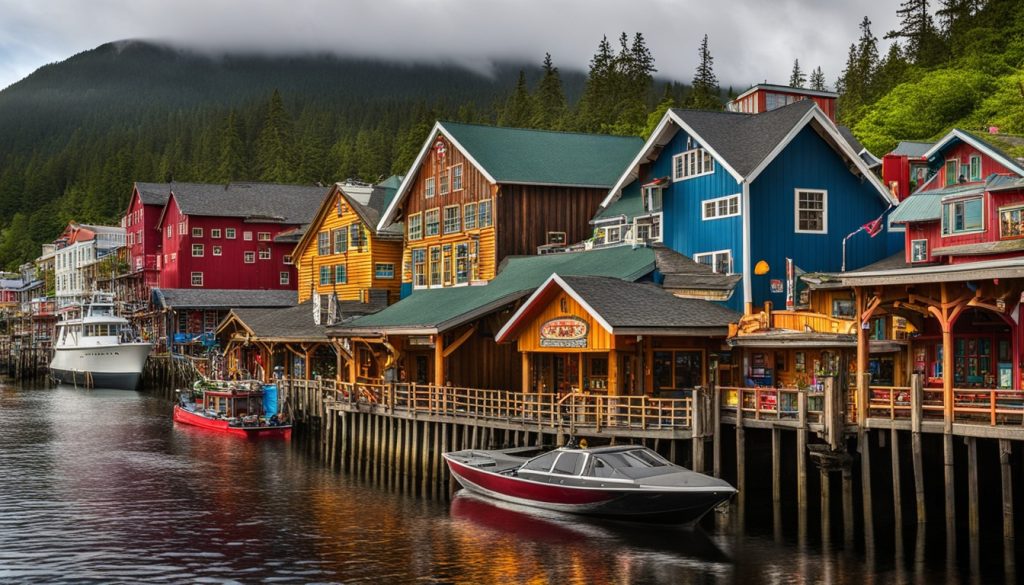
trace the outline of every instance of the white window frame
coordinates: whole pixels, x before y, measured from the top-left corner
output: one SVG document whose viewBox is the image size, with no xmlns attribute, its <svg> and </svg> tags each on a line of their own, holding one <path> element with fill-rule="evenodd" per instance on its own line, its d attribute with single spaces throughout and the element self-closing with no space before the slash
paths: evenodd
<svg viewBox="0 0 1024 585">
<path fill-rule="evenodd" d="M 928 257 L 928 239 L 915 239 L 911 241 L 911 263 L 927 262 Z M 919 242 L 924 244 L 924 253 L 923 257 L 919 258 L 917 256 L 917 251 L 916 246 Z"/>
<path fill-rule="evenodd" d="M 407 226 L 407 239 L 410 241 L 417 241 L 423 238 L 423 212 L 419 212 L 412 214 L 408 217 Z M 418 221 L 413 222 L 414 219 Z M 415 233 L 414 230 L 414 225 L 415 227 Z"/>
<path fill-rule="evenodd" d="M 203 244 L 192 244 L 191 249 L 191 253 L 192 257 L 204 257 L 205 253 L 205 248 Z"/>
<path fill-rule="evenodd" d="M 984 196 L 974 196 L 942 202 L 942 214 L 940 220 L 940 237 L 945 238 L 985 232 L 987 227 L 986 214 L 986 204 Z M 979 228 L 957 231 L 953 231 L 953 210 L 957 204 L 964 204 L 976 200 L 981 202 L 981 224 Z"/>
<path fill-rule="evenodd" d="M 702 258 L 707 257 L 712 257 L 712 262 L 710 265 L 715 273 L 722 274 L 733 274 L 733 259 L 731 249 L 724 250 L 720 250 L 696 254 L 693 257 L 694 261 L 700 263 Z M 727 255 L 728 269 L 726 273 L 718 272 L 716 268 L 716 257 L 723 254 Z"/>
<path fill-rule="evenodd" d="M 677 154 L 672 157 L 672 177 L 674 182 L 677 182 L 715 173 L 715 163 L 714 158 L 709 152 L 702 148 L 698 147 Z"/>
<path fill-rule="evenodd" d="M 251 231 L 243 231 L 243 241 L 252 241 L 253 239 L 253 232 Z"/>
<path fill-rule="evenodd" d="M 457 204 L 453 205 L 445 206 L 442 213 L 442 234 L 446 235 L 461 232 L 462 220 L 462 206 Z M 449 212 L 454 210 L 455 213 L 449 218 Z"/>
<path fill-rule="evenodd" d="M 192 227 L 191 230 L 191 237 L 196 238 L 202 238 L 204 233 L 204 231 L 202 227 Z"/>
<path fill-rule="evenodd" d="M 828 191 L 821 189 L 797 188 L 794 191 L 794 233 L 824 235 L 828 235 Z M 800 193 L 818 193 L 822 194 L 822 228 L 821 230 L 806 230 L 800 229 Z M 817 210 L 806 210 L 809 211 L 819 211 Z"/>
<path fill-rule="evenodd" d="M 440 208 L 433 208 L 425 211 L 423 215 L 423 233 L 425 237 L 432 237 L 440 235 L 442 227 L 441 222 L 441 213 Z M 428 219 L 431 214 L 436 215 L 436 226 L 436 231 L 433 233 L 428 233 L 428 227 L 432 222 Z"/>
<path fill-rule="evenodd" d="M 436 184 L 435 177 L 432 176 L 425 179 L 424 182 L 424 197 L 429 199 L 435 197 L 436 193 Z"/>
<path fill-rule="evenodd" d="M 173 226 L 169 225 L 167 225 L 165 230 L 166 234 L 166 239 L 171 239 L 173 234 Z"/>
<path fill-rule="evenodd" d="M 191 272 L 190 276 L 190 280 L 191 286 L 196 287 L 200 287 L 204 286 L 204 272 Z"/>
<path fill-rule="evenodd" d="M 969 181 L 980 181 L 982 178 L 982 160 L 980 155 L 974 154 L 969 157 L 969 175 L 970 173 Z M 974 170 L 974 165 L 976 160 L 977 162 L 977 175 L 975 175 Z"/>
<path fill-rule="evenodd" d="M 271 250 L 268 248 L 261 248 L 258 253 L 258 258 L 261 260 L 271 260 L 272 258 Z"/>
<path fill-rule="evenodd" d="M 293 260 L 291 255 L 284 255 L 282 260 L 283 264 L 288 265 L 293 265 Z"/>
<path fill-rule="evenodd" d="M 463 190 L 464 186 L 463 179 L 463 164 L 459 163 L 450 167 L 451 192 L 454 193 Z M 456 169 L 458 169 L 458 186 L 456 186 Z"/>
<path fill-rule="evenodd" d="M 217 245 L 213 245 L 212 248 L 212 255 L 215 256 L 222 256 L 222 246 Z"/>
<path fill-rule="evenodd" d="M 740 216 L 742 214 L 741 201 L 741 194 L 736 193 L 731 195 L 705 200 L 701 202 L 701 208 L 702 220 L 706 221 Z M 735 213 L 718 214 L 720 202 L 725 202 L 727 211 L 734 199 L 737 207 Z M 706 205 L 713 204 L 714 211 L 714 215 L 708 215 Z"/>
<path fill-rule="evenodd" d="M 225 228 L 225 239 L 236 239 L 236 235 L 237 233 L 235 228 Z"/>
<path fill-rule="evenodd" d="M 270 232 L 258 232 L 257 239 L 258 237 L 258 241 L 271 241 L 271 236 Z"/>
<path fill-rule="evenodd" d="M 210 237 L 213 239 L 217 239 L 221 238 L 221 229 L 219 228 L 211 228 L 210 233 Z"/>
<path fill-rule="evenodd" d="M 623 231 L 626 225 L 622 224 L 618 224 L 603 228 L 604 230 L 604 244 L 610 244 L 622 242 L 623 238 Z M 613 240 L 611 236 L 614 232 L 615 237 Z"/>
<path fill-rule="evenodd" d="M 664 225 L 663 218 L 663 212 L 659 212 L 635 217 L 633 221 L 632 231 L 634 239 L 638 242 L 646 241 L 655 242 L 663 242 L 663 229 Z M 640 238 L 639 231 L 640 224 L 646 225 L 657 226 L 656 234 L 650 237 L 649 240 Z M 650 218 L 650 222 L 642 221 Z"/>
<path fill-rule="evenodd" d="M 281 271 L 279 274 L 279 285 L 290 285 L 290 273 L 287 271 Z"/>
<path fill-rule="evenodd" d="M 385 279 L 392 280 L 395 276 L 395 267 L 394 263 L 375 263 L 374 268 L 374 278 L 379 279 Z"/>
<path fill-rule="evenodd" d="M 243 260 L 245 264 L 251 264 L 255 263 L 255 258 L 256 256 L 255 251 L 244 251 L 243 256 Z"/>
</svg>

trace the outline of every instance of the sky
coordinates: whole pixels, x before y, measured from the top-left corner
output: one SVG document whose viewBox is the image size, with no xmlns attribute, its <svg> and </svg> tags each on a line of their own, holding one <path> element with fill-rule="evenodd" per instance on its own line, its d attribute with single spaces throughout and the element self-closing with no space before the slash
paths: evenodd
<svg viewBox="0 0 1024 585">
<path fill-rule="evenodd" d="M 615 41 L 621 32 L 642 32 L 655 58 L 659 76 L 688 82 L 692 79 L 700 40 L 706 33 L 720 85 L 739 90 L 757 82 L 787 83 L 795 58 L 806 72 L 820 65 L 831 86 L 844 66 L 849 45 L 859 37 L 858 24 L 865 14 L 872 20 L 872 32 L 879 38 L 896 26 L 897 0 L 501 0 L 165 0 L 0 0 L 0 89 L 18 81 L 42 65 L 59 61 L 107 42 L 128 39 L 149 39 L 210 52 L 234 51 L 291 54 L 309 52 L 378 57 L 402 61 L 454 62 L 485 72 L 493 60 L 513 60 L 540 63 L 548 51 L 560 68 L 585 70 L 603 34 Z"/>
</svg>

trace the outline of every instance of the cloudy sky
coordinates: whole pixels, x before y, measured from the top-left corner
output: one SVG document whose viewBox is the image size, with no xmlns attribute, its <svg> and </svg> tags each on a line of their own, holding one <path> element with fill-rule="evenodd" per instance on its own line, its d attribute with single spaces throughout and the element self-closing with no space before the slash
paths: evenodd
<svg viewBox="0 0 1024 585">
<path fill-rule="evenodd" d="M 398 59 L 458 61 L 475 68 L 485 67 L 491 59 L 522 59 L 539 62 L 548 50 L 559 67 L 584 69 L 602 34 L 614 39 L 621 31 L 644 32 L 661 75 L 685 81 L 692 79 L 699 39 L 707 32 L 720 84 L 739 88 L 761 81 L 786 83 L 795 57 L 806 70 L 821 65 L 831 85 L 842 68 L 849 44 L 858 37 L 858 21 L 867 14 L 878 37 L 895 27 L 897 0 L 504 0 L 108 0 L 0 0 L 0 89 L 12 84 L 45 63 L 55 62 L 108 41 L 135 38 L 161 40 L 211 51 L 232 50 L 275 52 L 323 51 Z"/>
</svg>

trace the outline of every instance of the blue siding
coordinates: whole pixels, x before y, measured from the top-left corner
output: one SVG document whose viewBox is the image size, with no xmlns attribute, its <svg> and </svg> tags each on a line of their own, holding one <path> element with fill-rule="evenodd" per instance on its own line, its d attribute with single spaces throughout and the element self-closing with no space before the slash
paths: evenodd
<svg viewBox="0 0 1024 585">
<path fill-rule="evenodd" d="M 803 129 L 778 157 L 761 173 L 751 186 L 751 265 L 762 259 L 769 263 L 770 272 L 763 276 L 752 276 L 753 303 L 758 304 L 770 299 L 778 307 L 784 306 L 785 294 L 770 294 L 770 280 L 775 279 L 785 280 L 785 257 L 793 258 L 797 266 L 805 271 L 840 271 L 842 262 L 842 239 L 864 224 L 877 218 L 888 207 L 871 183 L 852 174 L 839 156 L 809 127 Z M 827 190 L 827 234 L 795 234 L 795 192 L 797 188 Z M 849 240 L 847 247 L 847 270 L 855 269 L 885 258 L 889 252 L 890 237 L 884 232 L 871 239 L 866 233 L 860 233 Z"/>
<path fill-rule="evenodd" d="M 682 181 L 670 183 L 663 193 L 663 215 L 664 245 L 692 258 L 697 254 L 731 249 L 734 271 L 742 270 L 742 216 L 702 221 L 702 205 L 705 200 L 741 193 L 740 186 L 732 175 L 716 160 L 714 173 Z M 687 134 L 680 129 L 651 166 L 651 177 L 672 176 L 672 156 L 686 151 Z M 733 297 L 727 304 L 731 309 L 742 310 L 742 287 L 738 284 Z"/>
</svg>

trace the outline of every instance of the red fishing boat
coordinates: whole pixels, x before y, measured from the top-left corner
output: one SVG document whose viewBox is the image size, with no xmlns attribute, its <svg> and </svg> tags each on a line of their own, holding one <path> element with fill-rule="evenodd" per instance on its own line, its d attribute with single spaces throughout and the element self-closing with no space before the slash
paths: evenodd
<svg viewBox="0 0 1024 585">
<path fill-rule="evenodd" d="M 723 480 L 701 474 L 671 463 L 652 450 L 641 446 L 612 446 L 587 449 L 570 446 L 553 450 L 531 458 L 527 449 L 467 450 L 443 454 L 453 476 L 466 490 L 500 500 L 563 512 L 622 520 L 680 524 L 690 526 L 718 505 L 730 499 L 737 490 Z"/>
<path fill-rule="evenodd" d="M 198 382 L 192 390 L 179 391 L 179 401 L 174 407 L 173 417 L 174 421 L 224 433 L 242 436 L 252 439 L 270 438 L 289 439 L 291 435 L 291 425 L 279 411 L 277 386 L 252 381 L 242 382 L 208 382 Z"/>
</svg>

